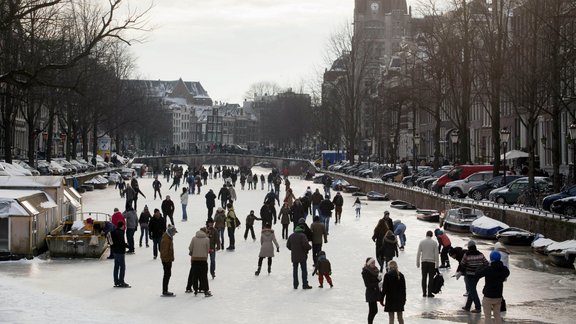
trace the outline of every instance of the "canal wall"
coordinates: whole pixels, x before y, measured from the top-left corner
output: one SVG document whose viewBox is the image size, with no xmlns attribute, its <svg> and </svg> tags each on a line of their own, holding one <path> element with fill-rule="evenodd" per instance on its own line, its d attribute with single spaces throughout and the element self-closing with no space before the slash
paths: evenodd
<svg viewBox="0 0 576 324">
<path fill-rule="evenodd" d="M 335 173 L 331 174 L 333 178 L 342 178 L 346 180 L 351 184 L 359 187 L 363 192 L 374 191 L 388 194 L 391 200 L 401 200 L 409 202 L 421 209 L 433 209 L 441 211 L 447 209 L 462 206 L 477 208 L 483 211 L 487 216 L 505 223 L 512 227 L 522 228 L 537 233 L 541 234 L 548 238 L 558 241 L 576 239 L 576 219 L 568 219 L 557 214 L 531 209 L 515 207 L 512 206 L 508 207 L 485 201 L 478 202 L 468 199 L 454 199 L 445 195 L 441 195 L 416 187 L 409 187 L 394 183 L 387 183 L 376 181 L 372 179 L 358 178 Z"/>
</svg>

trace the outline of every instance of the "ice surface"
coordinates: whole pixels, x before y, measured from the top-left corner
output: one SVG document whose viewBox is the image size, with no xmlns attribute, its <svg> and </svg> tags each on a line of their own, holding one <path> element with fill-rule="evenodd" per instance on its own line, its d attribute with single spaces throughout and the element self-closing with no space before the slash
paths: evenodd
<svg viewBox="0 0 576 324">
<path fill-rule="evenodd" d="M 210 288 L 214 296 L 209 298 L 184 294 L 190 263 L 187 249 L 193 235 L 206 221 L 205 194 L 210 187 L 217 193 L 222 184 L 222 179 L 216 179 L 203 186 L 201 195 L 191 195 L 188 207 L 188 222 L 181 222 L 181 208 L 175 190 L 169 193 L 176 202 L 175 220 L 178 233 L 175 237 L 175 253 L 170 290 L 178 295 L 174 298 L 160 298 L 163 272 L 161 262 L 152 258 L 152 248 L 136 247 L 135 255 L 126 255 L 126 281 L 133 286 L 129 289 L 113 288 L 113 261 L 105 259 L 107 251 L 101 260 L 83 259 L 41 259 L 0 262 L 0 323 L 39 323 L 56 320 L 60 323 L 254 323 L 278 324 L 365 323 L 368 309 L 364 299 L 365 288 L 360 273 L 366 258 L 374 256 L 374 244 L 371 239 L 373 229 L 384 210 L 389 210 L 393 219 L 401 219 L 407 227 L 407 245 L 396 260 L 407 281 L 407 301 L 404 314 L 407 323 L 480 323 L 484 315 L 465 313 L 460 310 L 465 301 L 463 280 L 455 280 L 456 262 L 452 260 L 452 269 L 444 271 L 445 285 L 441 294 L 434 298 L 423 298 L 420 285 L 420 269 L 416 269 L 416 251 L 419 240 L 423 239 L 427 230 L 433 230 L 438 224 L 417 221 L 416 211 L 391 209 L 390 202 L 368 201 L 363 197 L 362 217 L 356 221 L 352 203 L 357 198 L 343 192 L 344 202 L 342 224 L 331 224 L 328 242 L 323 248 L 332 264 L 334 288 L 319 289 L 316 275 L 312 277 L 311 256 L 308 262 L 309 282 L 314 288 L 310 290 L 293 289 L 290 253 L 281 237 L 281 224 L 273 225 L 281 248 L 274 258 L 270 276 L 264 270 L 258 277 L 254 276 L 260 248 L 259 236 L 255 242 L 243 239 L 245 218 L 250 210 L 258 212 L 267 190 L 241 190 L 238 182 L 236 211 L 243 224 L 236 233 L 236 252 L 221 251 L 217 253 L 216 279 L 210 281 Z M 510 247 L 511 276 L 505 284 L 504 293 L 510 311 L 505 315 L 508 323 L 544 322 L 549 323 L 571 323 L 576 316 L 573 300 L 576 296 L 576 278 L 574 271 L 549 266 L 545 257 L 533 254 L 524 247 Z M 125 202 L 112 187 L 83 194 L 84 211 L 112 213 L 115 206 L 123 210 Z M 161 199 L 154 200 L 151 178 L 139 179 L 140 187 L 147 198 L 138 199 L 138 213 L 146 205 L 152 210 L 160 207 Z M 321 185 L 295 178 L 290 180 L 295 194 L 300 197 L 308 186 L 322 190 Z M 471 236 L 449 233 L 453 246 L 464 246 Z M 487 256 L 493 246 L 493 241 L 475 239 L 479 249 Z M 388 318 L 380 306 L 375 323 L 386 323 Z M 170 184 L 161 178 L 163 195 L 167 194 Z M 255 174 L 268 173 L 269 169 L 253 168 Z M 480 293 L 485 283 L 482 279 L 477 287 Z M 260 223 L 256 221 L 255 230 L 259 231 Z M 286 193 L 282 185 L 281 198 Z M 140 235 L 139 230 L 135 236 L 137 242 Z"/>
</svg>

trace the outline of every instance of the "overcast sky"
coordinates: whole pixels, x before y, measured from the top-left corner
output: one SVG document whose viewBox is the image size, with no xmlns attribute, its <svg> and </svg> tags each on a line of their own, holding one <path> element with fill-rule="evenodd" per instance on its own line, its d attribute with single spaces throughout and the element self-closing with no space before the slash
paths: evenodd
<svg viewBox="0 0 576 324">
<path fill-rule="evenodd" d="M 140 78 L 148 79 L 200 81 L 213 100 L 240 104 L 251 84 L 261 81 L 273 81 L 284 87 L 299 88 L 301 84 L 309 84 L 318 78 L 318 71 L 324 70 L 327 45 L 330 35 L 352 20 L 354 0 L 154 0 L 154 6 L 149 15 L 151 25 L 155 26 L 154 30 L 147 34 L 147 43 L 132 46 L 133 53 L 137 60 L 137 70 Z M 146 1 L 137 2 L 139 6 Z"/>
</svg>

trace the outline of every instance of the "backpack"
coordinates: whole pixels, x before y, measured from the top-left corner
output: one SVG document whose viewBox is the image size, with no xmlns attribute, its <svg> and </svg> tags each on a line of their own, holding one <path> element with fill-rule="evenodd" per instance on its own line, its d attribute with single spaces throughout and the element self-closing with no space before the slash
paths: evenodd
<svg viewBox="0 0 576 324">
<path fill-rule="evenodd" d="M 441 290 L 444 284 L 444 279 L 442 275 L 438 272 L 437 272 L 433 278 L 432 281 L 431 293 L 436 294 L 438 294 Z"/>
</svg>

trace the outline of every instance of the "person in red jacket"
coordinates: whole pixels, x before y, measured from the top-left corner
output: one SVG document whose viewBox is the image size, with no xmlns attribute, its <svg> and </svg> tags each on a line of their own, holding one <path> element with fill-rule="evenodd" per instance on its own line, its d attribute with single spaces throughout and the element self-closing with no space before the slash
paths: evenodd
<svg viewBox="0 0 576 324">
<path fill-rule="evenodd" d="M 126 222 L 125 218 L 122 213 L 123 212 L 120 212 L 118 208 L 114 208 L 114 212 L 111 218 L 111 220 L 112 224 L 116 227 L 118 227 L 119 220 L 120 222 L 121 220 L 124 225 Z"/>
<path fill-rule="evenodd" d="M 438 241 L 441 260 L 441 264 L 438 268 L 450 268 L 450 264 L 449 261 L 448 254 L 451 249 L 451 242 L 449 238 L 446 233 L 445 233 L 440 229 L 436 229 L 435 231 L 435 235 Z"/>
</svg>

